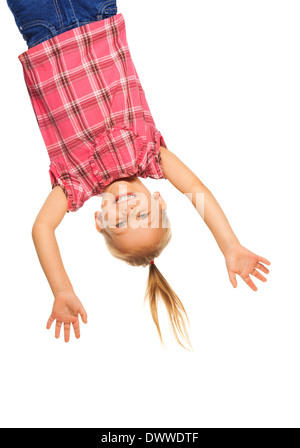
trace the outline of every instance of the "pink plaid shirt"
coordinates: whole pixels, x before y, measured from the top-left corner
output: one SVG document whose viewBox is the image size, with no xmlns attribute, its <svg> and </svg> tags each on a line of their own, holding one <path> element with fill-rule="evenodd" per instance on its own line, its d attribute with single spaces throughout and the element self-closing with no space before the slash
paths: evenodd
<svg viewBox="0 0 300 448">
<path fill-rule="evenodd" d="M 124 17 L 121 13 L 109 18 L 71 29 L 29 49 L 19 56 L 23 69 L 25 81 L 36 117 L 50 158 L 49 172 L 52 188 L 57 185 L 61 186 L 68 200 L 68 211 L 76 211 L 91 197 L 103 193 L 105 187 L 115 180 L 135 175 L 143 178 L 166 179 L 161 166 L 160 147 L 166 145 L 161 133 L 157 130 L 128 47 Z"/>
</svg>

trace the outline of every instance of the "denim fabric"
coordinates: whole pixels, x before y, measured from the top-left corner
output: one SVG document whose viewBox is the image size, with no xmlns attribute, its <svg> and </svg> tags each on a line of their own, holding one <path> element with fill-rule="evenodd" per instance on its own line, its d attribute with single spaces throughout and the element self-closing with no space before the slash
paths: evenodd
<svg viewBox="0 0 300 448">
<path fill-rule="evenodd" d="M 7 0 L 7 3 L 14 16 L 18 28 L 27 44 L 28 49 L 50 38 L 73 28 L 89 23 L 104 19 L 117 14 L 117 9 L 116 0 L 111 0 L 107 1 L 103 0 Z"/>
</svg>

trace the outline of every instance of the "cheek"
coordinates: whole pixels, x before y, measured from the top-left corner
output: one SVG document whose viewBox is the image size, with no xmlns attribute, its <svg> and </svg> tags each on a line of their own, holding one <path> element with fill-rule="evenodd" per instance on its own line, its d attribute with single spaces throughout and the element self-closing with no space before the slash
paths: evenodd
<svg viewBox="0 0 300 448">
<path fill-rule="evenodd" d="M 115 211 L 109 211 L 111 212 L 107 214 L 107 225 L 111 227 L 115 227 L 116 225 L 116 215 Z"/>
<path fill-rule="evenodd" d="M 153 228 L 157 228 L 161 227 L 161 223 L 160 214 L 159 210 L 154 206 L 152 210 L 152 218 L 153 220 L 151 226 Z"/>
<path fill-rule="evenodd" d="M 138 203 L 137 203 L 140 210 L 146 211 L 150 212 L 151 210 L 151 201 L 145 196 L 147 195 L 141 195 L 138 199 Z"/>
<path fill-rule="evenodd" d="M 103 224 L 105 226 L 112 226 L 116 224 L 116 208 L 114 205 L 110 205 L 102 208 Z"/>
</svg>

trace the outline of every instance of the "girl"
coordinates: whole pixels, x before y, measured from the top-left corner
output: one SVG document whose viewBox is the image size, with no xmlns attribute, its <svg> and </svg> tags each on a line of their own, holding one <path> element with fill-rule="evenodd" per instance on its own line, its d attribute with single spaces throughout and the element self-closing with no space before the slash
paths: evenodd
<svg viewBox="0 0 300 448">
<path fill-rule="evenodd" d="M 23 69 L 25 81 L 39 127 L 45 142 L 50 160 L 49 172 L 52 189 L 34 222 L 32 235 L 39 259 L 54 296 L 53 308 L 47 324 L 48 330 L 56 320 L 55 335 L 58 339 L 63 323 L 65 342 L 69 341 L 71 323 L 76 337 L 80 338 L 79 313 L 83 322 L 87 324 L 87 313 L 75 293 L 63 265 L 54 232 L 67 212 L 77 212 L 91 196 L 102 196 L 101 210 L 95 212 L 95 227 L 104 238 L 108 249 L 113 256 L 133 266 L 150 266 L 145 297 L 149 299 L 150 308 L 160 339 L 163 344 L 158 318 L 156 300 L 160 297 L 167 308 L 175 339 L 183 347 L 179 335 L 190 344 L 184 318 L 188 320 L 183 304 L 159 270 L 154 262 L 171 240 L 171 226 L 166 213 L 167 204 L 158 191 L 152 195 L 139 178 L 168 179 L 180 193 L 186 194 L 211 231 L 224 257 L 230 281 L 236 287 L 236 273 L 256 292 L 256 287 L 249 275 L 263 281 L 267 280 L 259 271 L 270 273 L 264 264 L 271 265 L 268 260 L 251 252 L 240 244 L 221 208 L 211 192 L 201 181 L 167 146 L 153 119 L 128 47 L 124 16 L 117 14 L 116 1 L 64 0 L 7 0 L 19 29 L 27 43 L 29 49 L 19 56 Z"/>
</svg>

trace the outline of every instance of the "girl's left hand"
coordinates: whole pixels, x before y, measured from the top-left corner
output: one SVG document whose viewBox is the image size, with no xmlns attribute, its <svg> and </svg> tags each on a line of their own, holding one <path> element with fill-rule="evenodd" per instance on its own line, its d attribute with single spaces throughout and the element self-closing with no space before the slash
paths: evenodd
<svg viewBox="0 0 300 448">
<path fill-rule="evenodd" d="M 261 281 L 265 282 L 268 280 L 256 269 L 258 269 L 268 275 L 269 271 L 262 263 L 269 265 L 272 263 L 264 258 L 255 254 L 247 249 L 241 245 L 237 243 L 232 246 L 228 249 L 224 255 L 227 269 L 229 276 L 230 281 L 235 289 L 237 286 L 236 274 L 238 274 L 248 285 L 252 290 L 257 291 L 257 287 L 253 282 L 249 275 L 250 274 L 254 276 Z"/>
</svg>

